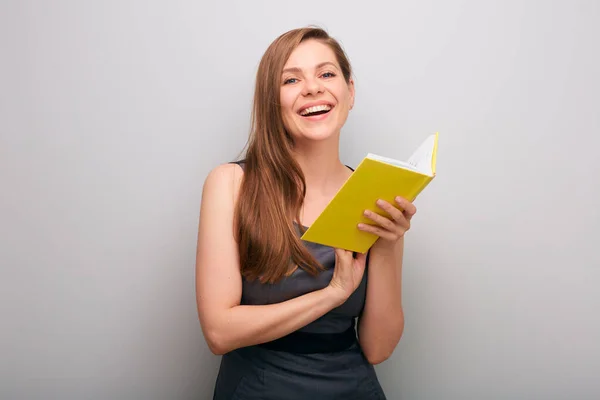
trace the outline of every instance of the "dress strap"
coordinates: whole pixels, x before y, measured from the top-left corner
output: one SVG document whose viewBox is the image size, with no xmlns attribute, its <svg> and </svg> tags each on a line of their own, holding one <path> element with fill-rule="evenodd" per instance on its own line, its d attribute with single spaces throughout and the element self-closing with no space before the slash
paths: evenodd
<svg viewBox="0 0 600 400">
<path fill-rule="evenodd" d="M 245 166 L 245 160 L 239 160 L 237 161 L 230 161 L 229 164 L 235 164 L 239 165 L 243 170 Z"/>
</svg>

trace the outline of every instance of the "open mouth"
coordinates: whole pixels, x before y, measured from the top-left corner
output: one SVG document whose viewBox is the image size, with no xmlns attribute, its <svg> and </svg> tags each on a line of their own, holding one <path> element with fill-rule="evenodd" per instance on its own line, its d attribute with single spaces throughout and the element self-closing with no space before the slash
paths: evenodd
<svg viewBox="0 0 600 400">
<path fill-rule="evenodd" d="M 333 106 L 329 105 L 316 105 L 318 106 L 314 106 L 303 109 L 299 111 L 299 115 L 300 115 L 304 117 L 309 117 L 316 116 L 328 113 L 329 112 L 333 109 Z"/>
</svg>

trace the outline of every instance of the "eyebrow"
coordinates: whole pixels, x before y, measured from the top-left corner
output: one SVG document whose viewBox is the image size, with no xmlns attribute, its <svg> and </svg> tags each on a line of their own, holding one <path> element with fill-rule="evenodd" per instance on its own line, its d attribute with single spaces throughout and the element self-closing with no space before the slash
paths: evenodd
<svg viewBox="0 0 600 400">
<path fill-rule="evenodd" d="M 316 65 L 315 69 L 318 69 L 324 67 L 322 66 L 330 65 L 337 69 L 339 68 L 332 62 L 326 61 L 328 62 L 323 62 Z M 297 72 L 297 73 L 301 72 L 300 68 L 294 67 L 290 67 L 292 68 L 287 68 L 282 71 L 282 73 L 291 72 Z"/>
</svg>

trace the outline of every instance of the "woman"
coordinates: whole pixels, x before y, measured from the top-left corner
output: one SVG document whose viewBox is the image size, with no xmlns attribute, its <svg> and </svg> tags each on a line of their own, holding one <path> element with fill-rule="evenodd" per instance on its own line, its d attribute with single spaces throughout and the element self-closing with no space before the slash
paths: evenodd
<svg viewBox="0 0 600 400">
<path fill-rule="evenodd" d="M 301 241 L 299 236 L 317 217 L 353 171 L 338 160 L 340 132 L 353 105 L 355 92 L 348 59 L 337 42 L 321 29 L 307 28 L 287 32 L 275 40 L 266 51 L 259 66 L 255 90 L 252 132 L 244 160 L 218 166 L 210 172 L 204 184 L 200 218 L 197 260 L 197 303 L 203 334 L 212 353 L 223 355 L 214 393 L 215 400 L 236 399 L 386 399 L 372 367 L 391 355 L 403 332 L 404 322 L 401 298 L 403 237 L 416 210 L 410 202 L 397 197 L 397 204 L 382 203 L 377 205 L 392 218 L 366 212 L 372 223 L 357 228 L 380 236 L 368 254 L 359 254 Z"/>
</svg>

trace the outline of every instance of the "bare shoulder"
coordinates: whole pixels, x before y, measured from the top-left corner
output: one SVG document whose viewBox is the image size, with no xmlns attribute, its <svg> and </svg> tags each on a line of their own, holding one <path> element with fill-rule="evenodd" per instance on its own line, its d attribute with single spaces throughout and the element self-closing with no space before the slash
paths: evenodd
<svg viewBox="0 0 600 400">
<path fill-rule="evenodd" d="M 243 175 L 243 171 L 241 167 L 234 163 L 228 163 L 226 164 L 221 164 L 215 167 L 208 173 L 203 186 L 203 200 L 209 198 L 221 201 L 231 201 L 235 202 L 239 189 Z"/>
</svg>

